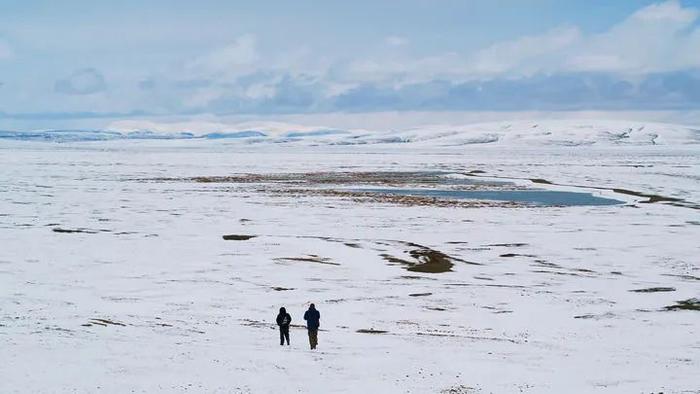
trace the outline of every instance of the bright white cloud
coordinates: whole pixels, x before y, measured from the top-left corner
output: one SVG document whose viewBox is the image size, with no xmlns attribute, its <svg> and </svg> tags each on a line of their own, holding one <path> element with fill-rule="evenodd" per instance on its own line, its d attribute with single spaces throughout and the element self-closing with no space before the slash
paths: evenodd
<svg viewBox="0 0 700 394">
<path fill-rule="evenodd" d="M 540 34 L 522 37 L 497 43 L 471 54 L 446 53 L 417 58 L 401 54 L 385 54 L 352 62 L 346 67 L 346 79 L 355 81 L 376 82 L 382 81 L 393 85 L 433 79 L 467 80 L 499 78 L 515 78 L 543 73 L 548 74 L 567 72 L 609 72 L 619 74 L 634 75 L 681 70 L 700 67 L 700 27 L 695 26 L 700 14 L 699 8 L 684 7 L 677 1 L 671 0 L 642 8 L 601 34 L 585 35 L 577 26 L 563 26 Z"/>
<path fill-rule="evenodd" d="M 272 74 L 310 75 L 320 80 L 327 89 L 320 93 L 325 97 L 365 84 L 383 85 L 394 88 L 410 84 L 439 80 L 455 82 L 486 79 L 527 77 L 532 75 L 577 72 L 599 72 L 630 76 L 700 67 L 700 28 L 695 27 L 700 11 L 696 8 L 684 7 L 676 1 L 671 0 L 642 8 L 606 31 L 598 34 L 584 34 L 577 26 L 563 26 L 537 34 L 500 42 L 472 53 L 446 52 L 415 56 L 406 45 L 408 41 L 402 36 L 386 36 L 383 43 L 397 50 L 337 59 L 323 58 L 309 48 L 273 54 L 263 54 L 257 51 L 252 37 L 245 36 L 236 40 L 234 44 L 205 56 L 198 61 L 209 65 L 208 70 L 238 70 L 254 64 L 256 71 L 266 70 Z M 246 90 L 246 97 L 267 97 L 275 92 L 269 81 Z"/>
<path fill-rule="evenodd" d="M 662 3 L 654 4 L 641 9 L 603 33 L 592 35 L 583 35 L 577 27 L 566 27 L 552 30 L 543 34 L 523 37 L 509 41 L 497 43 L 478 52 L 468 60 L 469 66 L 466 70 L 475 78 L 503 76 L 508 77 L 526 76 L 538 73 L 577 72 L 608 72 L 632 75 L 680 70 L 689 68 L 700 67 L 700 28 L 694 26 L 700 14 L 697 8 L 683 7 L 676 0 Z"/>
<path fill-rule="evenodd" d="M 586 38 L 580 45 L 571 48 L 562 67 L 577 71 L 596 71 L 638 74 L 679 70 L 700 66 L 700 28 L 693 26 L 700 14 L 696 8 L 683 8 L 676 0 L 650 5 L 638 11 L 606 32 Z"/>
<path fill-rule="evenodd" d="M 683 25 L 688 25 L 698 18 L 698 9 L 690 8 L 683 8 L 677 0 L 661 3 L 653 4 L 637 11 L 629 18 L 632 20 L 636 20 L 646 22 L 659 22 L 664 23 L 668 22 L 677 23 Z"/>
<path fill-rule="evenodd" d="M 582 38 L 579 29 L 575 27 L 567 27 L 552 30 L 540 35 L 522 37 L 512 41 L 498 43 L 476 53 L 469 61 L 471 70 L 475 75 L 485 76 L 512 73 L 520 75 L 533 73 L 541 71 L 550 71 L 559 60 L 559 53 L 579 43 Z"/>
</svg>

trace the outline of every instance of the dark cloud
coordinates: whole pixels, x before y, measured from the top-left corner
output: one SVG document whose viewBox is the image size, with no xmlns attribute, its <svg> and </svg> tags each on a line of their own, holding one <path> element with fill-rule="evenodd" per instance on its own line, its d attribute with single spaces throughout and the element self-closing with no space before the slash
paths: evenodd
<svg viewBox="0 0 700 394">
<path fill-rule="evenodd" d="M 225 82 L 203 79 L 179 80 L 147 79 L 138 87 L 146 99 L 132 101 L 140 104 L 139 110 L 151 113 L 172 114 L 210 113 L 215 114 L 273 114 L 341 112 L 408 111 L 529 111 L 614 110 L 700 110 L 700 70 L 687 70 L 680 72 L 658 73 L 631 80 L 605 73 L 565 73 L 508 79 L 502 78 L 478 81 L 457 82 L 438 80 L 395 86 L 378 83 L 364 83 L 342 93 L 329 95 L 329 87 L 332 82 L 311 76 L 267 73 L 253 73 Z M 56 90 L 68 94 L 88 94 L 106 89 L 104 78 L 93 69 L 78 72 L 56 84 Z M 194 105 L 187 102 L 188 98 L 205 95 L 211 89 L 217 94 Z M 251 94 L 257 87 L 262 87 L 262 94 Z M 157 107 L 148 104 L 158 103 Z"/>
<path fill-rule="evenodd" d="M 324 85 L 315 78 L 302 75 L 298 76 L 284 75 L 280 77 L 270 74 L 256 73 L 239 78 L 230 83 L 216 85 L 217 88 L 225 92 L 198 109 L 202 112 L 210 112 L 222 114 L 235 113 L 294 113 L 317 112 L 324 101 L 323 96 Z M 259 84 L 263 85 L 272 93 L 259 97 L 250 96 L 246 91 Z"/>
<path fill-rule="evenodd" d="M 84 95 L 98 93 L 106 90 L 107 86 L 103 75 L 94 68 L 88 68 L 76 71 L 67 77 L 56 81 L 54 86 L 54 90 L 59 93 L 73 95 Z"/>
<path fill-rule="evenodd" d="M 332 109 L 354 111 L 400 110 L 611 110 L 700 109 L 700 78 L 696 72 L 682 72 L 652 74 L 634 83 L 605 74 L 582 73 L 572 74 L 540 75 L 526 78 L 452 83 L 445 81 L 435 81 L 402 86 L 397 88 L 368 84 L 361 85 L 336 97 Z"/>
<path fill-rule="evenodd" d="M 142 80 L 138 82 L 138 85 L 139 89 L 146 91 L 152 90 L 156 88 L 157 87 L 157 83 L 155 79 L 156 78 L 148 78 Z"/>
</svg>

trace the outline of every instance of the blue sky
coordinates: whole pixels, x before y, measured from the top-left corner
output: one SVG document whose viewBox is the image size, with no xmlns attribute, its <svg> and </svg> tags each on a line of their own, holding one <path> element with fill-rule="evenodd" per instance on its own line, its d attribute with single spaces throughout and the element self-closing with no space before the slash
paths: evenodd
<svg viewBox="0 0 700 394">
<path fill-rule="evenodd" d="M 459 1 L 270 1 L 248 2 L 224 1 L 38 1 L 0 0 L 0 126 L 52 122 L 65 125 L 69 120 L 158 116 L 314 114 L 389 111 L 459 111 L 700 110 L 700 0 L 672 1 L 603 0 Z"/>
</svg>

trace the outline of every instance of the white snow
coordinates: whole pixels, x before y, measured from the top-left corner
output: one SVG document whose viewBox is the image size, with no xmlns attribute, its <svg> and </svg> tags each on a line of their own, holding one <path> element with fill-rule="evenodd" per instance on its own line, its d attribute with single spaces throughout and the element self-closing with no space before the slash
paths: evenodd
<svg viewBox="0 0 700 394">
<path fill-rule="evenodd" d="M 568 120 L 529 120 L 480 123 L 423 125 L 419 127 L 387 130 L 348 129 L 277 122 L 246 122 L 231 124 L 207 122 L 188 122 L 160 123 L 149 121 L 129 121 L 115 122 L 109 130 L 49 130 L 27 131 L 0 131 L 0 140 L 30 140 L 67 142 L 130 139 L 222 139 L 232 143 L 245 144 L 258 144 L 263 143 L 306 145 L 366 145 L 399 143 L 427 147 L 458 147 L 475 144 L 491 144 L 513 146 L 592 146 L 645 145 L 683 145 L 700 143 L 700 128 L 687 126 L 648 122 L 634 122 L 614 120 L 596 121 Z"/>
<path fill-rule="evenodd" d="M 278 125 L 271 137 L 255 143 L 238 140 L 126 140 L 57 143 L 0 140 L 0 392 L 172 392 L 437 393 L 451 388 L 472 393 L 581 393 L 700 392 L 700 311 L 663 309 L 678 302 L 700 296 L 700 210 L 614 193 L 615 188 L 673 197 L 700 204 L 700 144 L 694 127 L 619 121 L 523 121 L 391 131 L 346 131 L 351 134 L 309 135 L 293 142 L 279 143 L 290 130 Z M 287 196 L 257 192 L 255 185 L 144 181 L 153 178 L 320 171 L 443 171 L 455 180 L 474 170 L 532 186 L 527 179 L 542 178 L 562 186 L 626 200 L 621 206 L 554 208 L 448 208 L 394 205 L 318 196 Z M 382 254 L 404 258 L 410 241 L 480 265 L 456 262 L 451 273 L 414 273 L 384 260 Z M 274 321 L 279 306 L 285 306 L 298 325 L 309 302 L 315 302 L 322 315 L 318 349 L 310 352 L 304 328 L 291 329 L 292 347 L 280 347 Z M 285 259 L 316 255 L 333 265 Z M 224 241 L 224 234 L 257 235 L 248 241 Z M 630 290 L 672 286 L 675 291 L 640 293 Z M 387 331 L 383 334 L 356 332 L 369 329 Z M 101 325 L 96 318 L 121 323 Z M 62 234 L 52 229 L 85 231 Z"/>
</svg>

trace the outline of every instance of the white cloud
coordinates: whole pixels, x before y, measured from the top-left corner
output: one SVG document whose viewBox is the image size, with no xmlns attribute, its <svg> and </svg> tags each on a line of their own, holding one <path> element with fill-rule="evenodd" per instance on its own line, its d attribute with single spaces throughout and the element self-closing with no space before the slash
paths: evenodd
<svg viewBox="0 0 700 394">
<path fill-rule="evenodd" d="M 678 1 L 672 1 L 674 0 L 663 3 L 653 4 L 639 10 L 632 15 L 630 19 L 648 22 L 660 22 L 664 23 L 669 22 L 682 24 L 686 25 L 692 23 L 698 16 L 698 10 L 691 8 L 683 8 Z"/>
<path fill-rule="evenodd" d="M 390 46 L 395 46 L 395 47 L 407 45 L 409 40 L 404 37 L 398 36 L 390 36 L 385 38 L 385 43 Z"/>
<path fill-rule="evenodd" d="M 662 3 L 653 4 L 639 10 L 623 21 L 602 34 L 590 36 L 579 46 L 572 48 L 562 68 L 577 71 L 599 71 L 635 74 L 680 70 L 700 66 L 700 28 L 692 26 L 700 14 L 696 8 L 683 8 L 676 0 Z"/>
<path fill-rule="evenodd" d="M 425 82 L 437 79 L 459 80 L 464 78 L 467 67 L 465 59 L 456 52 L 447 52 L 440 54 L 415 58 L 405 54 L 388 54 L 380 58 L 368 58 L 339 65 L 334 72 L 335 82 L 356 84 L 363 83 L 379 83 L 398 87 L 407 84 Z"/>
<path fill-rule="evenodd" d="M 245 94 L 246 97 L 252 99 L 262 99 L 271 98 L 275 96 L 277 90 L 274 84 L 270 83 L 260 83 L 252 85 L 246 89 Z"/>
<path fill-rule="evenodd" d="M 600 98 L 595 86 L 608 86 L 573 74 L 595 72 L 616 80 L 633 81 L 629 94 L 636 94 L 635 90 L 649 73 L 700 69 L 700 7 L 685 7 L 675 0 L 646 6 L 601 33 L 591 34 L 576 26 L 562 26 L 536 34 L 499 42 L 472 52 L 443 50 L 421 47 L 400 36 L 378 36 L 377 44 L 344 54 L 337 47 L 321 51 L 312 43 L 273 51 L 274 46 L 258 45 L 256 35 L 230 36 L 231 40 L 200 47 L 200 55 L 177 60 L 157 68 L 144 65 L 142 75 L 120 77 L 119 72 L 109 71 L 109 91 L 102 75 L 93 69 L 86 69 L 55 82 L 55 91 L 62 93 L 60 103 L 41 104 L 47 108 L 92 108 L 103 98 L 106 111 L 113 111 L 115 107 L 163 114 L 189 112 L 229 113 L 250 111 L 273 112 L 281 108 L 284 112 L 311 110 L 323 111 L 348 108 L 367 102 L 366 107 L 411 108 L 431 105 L 446 109 L 493 104 L 483 98 L 501 95 L 492 102 L 509 102 L 517 107 L 528 93 L 527 77 L 536 76 L 533 81 L 547 87 L 538 94 L 556 103 L 571 92 L 570 86 L 599 84 L 592 87 L 587 98 L 572 102 L 583 107 Z M 12 56 L 12 48 L 0 41 L 0 59 Z M 35 94 L 23 106 L 33 108 L 41 95 Z M 691 92 L 694 84 L 674 83 Z M 611 97 L 616 105 L 632 99 Z M 656 103 L 639 96 L 651 109 Z M 548 86 L 547 76 L 555 77 Z M 138 80 L 146 81 L 138 87 Z M 697 100 L 686 105 L 697 105 Z"/>
<path fill-rule="evenodd" d="M 596 72 L 613 73 L 630 77 L 652 73 L 674 71 L 700 67 L 700 29 L 696 23 L 700 15 L 700 8 L 684 7 L 677 1 L 671 0 L 650 5 L 639 10 L 602 33 L 585 35 L 577 26 L 563 26 L 542 33 L 499 42 L 470 54 L 452 52 L 420 57 L 410 57 L 405 54 L 382 54 L 353 62 L 344 67 L 344 78 L 351 81 L 382 82 L 393 86 L 432 79 L 446 79 L 457 81 L 481 79 L 526 77 L 538 74 L 549 74 L 573 72 Z M 389 36 L 387 43 L 394 41 Z"/>
<path fill-rule="evenodd" d="M 582 38 L 579 29 L 575 27 L 566 27 L 552 30 L 540 35 L 522 37 L 515 40 L 498 43 L 476 53 L 470 61 L 471 70 L 478 75 L 491 75 L 508 73 L 525 74 L 530 74 L 540 71 L 548 71 L 558 60 L 558 54 L 563 50 L 570 48 L 579 42 Z"/>
<path fill-rule="evenodd" d="M 12 49 L 9 44 L 8 44 L 2 40 L 0 40 L 0 60 L 7 59 L 14 57 L 14 53 Z"/>
<path fill-rule="evenodd" d="M 579 72 L 610 72 L 620 74 L 635 75 L 679 70 L 700 67 L 700 28 L 694 26 L 700 14 L 697 8 L 682 7 L 680 3 L 674 0 L 647 6 L 637 11 L 624 20 L 602 33 L 585 36 L 577 27 L 563 27 L 538 35 L 521 37 L 517 39 L 498 43 L 479 51 L 468 59 L 465 71 L 470 78 L 527 76 L 538 73 Z"/>
<path fill-rule="evenodd" d="M 313 95 L 316 100 L 331 100 L 357 89 L 381 96 L 382 89 L 391 92 L 412 84 L 431 83 L 435 81 L 452 84 L 472 81 L 511 80 L 539 75 L 553 75 L 583 72 L 607 73 L 629 81 L 637 80 L 650 73 L 700 68 L 700 28 L 696 27 L 700 12 L 697 8 L 682 6 L 679 2 L 672 0 L 643 7 L 600 34 L 586 34 L 578 26 L 563 26 L 540 33 L 497 43 L 471 53 L 459 52 L 435 52 L 418 56 L 405 46 L 409 42 L 403 36 L 384 37 L 384 50 L 370 55 L 359 53 L 341 57 L 330 58 L 304 46 L 276 52 L 261 52 L 253 35 L 242 35 L 229 44 L 207 52 L 187 64 L 180 72 L 173 75 L 174 80 L 202 79 L 211 83 L 193 87 L 180 101 L 185 108 L 206 108 L 213 103 L 233 108 L 244 107 L 249 103 L 273 103 L 280 94 L 289 100 L 289 90 L 280 85 L 284 81 L 314 80 Z M 435 86 L 438 94 L 442 94 L 438 82 Z"/>
<path fill-rule="evenodd" d="M 260 58 L 257 50 L 255 37 L 251 35 L 243 35 L 224 47 L 218 48 L 197 58 L 188 64 L 187 67 L 190 71 L 208 74 L 212 74 L 235 75 L 250 70 Z"/>
<path fill-rule="evenodd" d="M 438 80 L 456 83 L 478 80 L 513 79 L 541 74 L 548 75 L 577 72 L 613 73 L 630 80 L 640 75 L 700 67 L 700 28 L 694 27 L 700 15 L 698 8 L 684 7 L 676 1 L 671 0 L 642 8 L 602 33 L 586 34 L 577 26 L 562 26 L 537 34 L 500 42 L 472 53 L 456 52 L 436 52 L 418 56 L 407 47 L 408 39 L 400 36 L 387 36 L 383 41 L 385 50 L 370 54 L 350 54 L 346 57 L 329 57 L 306 45 L 275 52 L 264 52 L 260 50 L 253 35 L 244 35 L 234 39 L 231 43 L 209 51 L 186 63 L 184 67 L 170 74 L 170 81 L 204 80 L 210 83 L 191 87 L 189 93 L 180 100 L 186 108 L 204 108 L 211 103 L 230 99 L 241 102 L 274 99 L 281 91 L 278 85 L 283 78 L 310 79 L 318 82 L 314 89 L 319 98 L 331 99 L 363 85 L 392 89 Z M 397 50 L 388 50 L 386 46 L 393 47 Z"/>
</svg>

